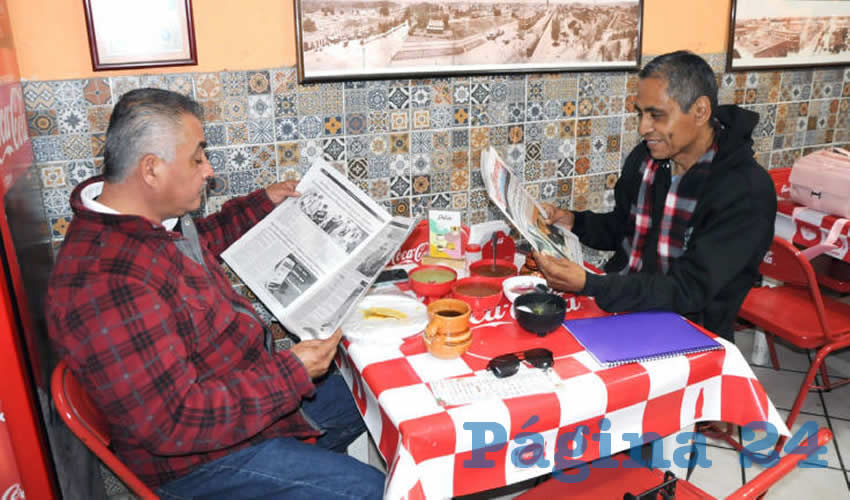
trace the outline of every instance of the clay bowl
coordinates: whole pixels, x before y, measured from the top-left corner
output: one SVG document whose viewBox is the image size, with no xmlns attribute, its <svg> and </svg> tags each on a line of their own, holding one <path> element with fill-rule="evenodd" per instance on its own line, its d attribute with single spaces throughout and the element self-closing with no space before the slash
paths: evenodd
<svg viewBox="0 0 850 500">
<path fill-rule="evenodd" d="M 501 302 L 503 295 L 501 284 L 488 277 L 472 276 L 456 281 L 452 288 L 452 293 L 454 297 L 463 301 L 469 304 L 472 310 L 476 312 L 494 308 Z"/>
<path fill-rule="evenodd" d="M 512 262 L 505 260 L 495 260 L 495 267 L 492 259 L 483 259 L 470 264 L 469 271 L 471 276 L 477 276 L 485 278 L 500 285 L 505 280 L 510 277 L 517 275 L 517 268 Z"/>
<path fill-rule="evenodd" d="M 451 292 L 452 286 L 456 281 L 457 277 L 457 272 L 450 267 L 438 265 L 421 265 L 409 271 L 409 282 L 412 289 L 417 295 L 428 297 L 437 297 L 445 295 Z"/>
<path fill-rule="evenodd" d="M 516 320 L 522 328 L 539 336 L 543 336 L 557 329 L 564 320 L 566 309 L 566 301 L 560 296 L 555 294 L 536 292 L 518 296 L 514 302 Z"/>
</svg>

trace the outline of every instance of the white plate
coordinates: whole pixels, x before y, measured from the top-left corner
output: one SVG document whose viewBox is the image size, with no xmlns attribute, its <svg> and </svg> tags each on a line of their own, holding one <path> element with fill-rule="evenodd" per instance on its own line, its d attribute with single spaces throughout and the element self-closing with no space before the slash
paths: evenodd
<svg viewBox="0 0 850 500">
<path fill-rule="evenodd" d="M 342 326 L 344 335 L 350 340 L 381 344 L 399 344 L 405 338 L 422 332 L 427 325 L 428 319 L 426 306 L 417 300 L 404 295 L 375 294 L 365 296 Z M 381 319 L 364 319 L 364 311 L 373 307 L 386 307 L 402 312 L 408 316 L 404 319 L 387 318 Z"/>
</svg>

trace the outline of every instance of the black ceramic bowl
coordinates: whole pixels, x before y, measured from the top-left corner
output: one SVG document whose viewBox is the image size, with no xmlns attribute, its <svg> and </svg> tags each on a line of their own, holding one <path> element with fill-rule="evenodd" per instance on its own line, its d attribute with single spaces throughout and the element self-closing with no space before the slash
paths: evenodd
<svg viewBox="0 0 850 500">
<path fill-rule="evenodd" d="M 518 296 L 514 302 L 516 319 L 520 326 L 526 330 L 541 336 L 548 334 L 558 328 L 564 320 L 566 308 L 566 301 L 560 296 L 555 294 L 534 292 Z"/>
</svg>

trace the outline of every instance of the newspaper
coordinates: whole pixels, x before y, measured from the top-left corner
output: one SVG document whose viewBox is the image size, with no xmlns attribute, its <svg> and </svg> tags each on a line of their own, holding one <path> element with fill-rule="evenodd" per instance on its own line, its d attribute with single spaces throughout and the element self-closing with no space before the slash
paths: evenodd
<svg viewBox="0 0 850 500">
<path fill-rule="evenodd" d="M 326 162 L 318 159 L 296 187 L 302 196 L 287 199 L 222 253 L 222 258 L 287 329 L 303 338 L 327 338 L 333 334 L 415 227 L 417 221 L 411 218 L 390 216 L 387 211 Z"/>
<path fill-rule="evenodd" d="M 490 199 L 504 214 L 508 220 L 531 245 L 537 251 L 543 254 L 564 258 L 584 266 L 583 252 L 578 237 L 567 228 L 557 224 L 546 224 L 546 211 L 540 205 L 524 188 L 521 181 L 502 160 L 494 148 L 490 148 L 481 154 L 481 174 Z"/>
</svg>

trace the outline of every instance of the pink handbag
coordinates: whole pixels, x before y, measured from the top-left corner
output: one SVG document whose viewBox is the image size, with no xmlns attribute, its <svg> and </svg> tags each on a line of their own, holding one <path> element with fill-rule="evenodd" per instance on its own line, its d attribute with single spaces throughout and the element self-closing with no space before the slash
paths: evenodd
<svg viewBox="0 0 850 500">
<path fill-rule="evenodd" d="M 845 218 L 850 218 L 850 152 L 840 148 L 834 148 L 816 151 L 800 158 L 793 165 L 790 176 L 791 192 L 791 199 L 797 203 L 819 211 Z"/>
</svg>

